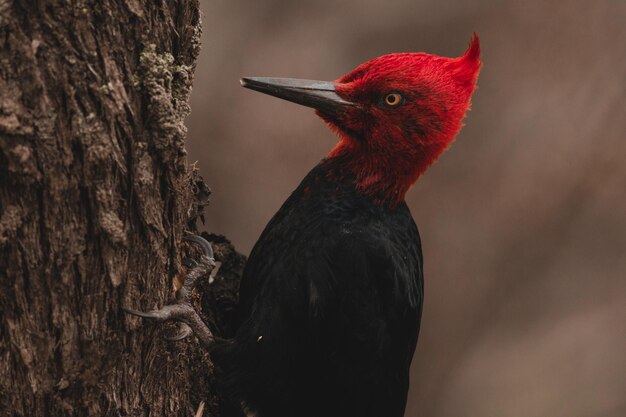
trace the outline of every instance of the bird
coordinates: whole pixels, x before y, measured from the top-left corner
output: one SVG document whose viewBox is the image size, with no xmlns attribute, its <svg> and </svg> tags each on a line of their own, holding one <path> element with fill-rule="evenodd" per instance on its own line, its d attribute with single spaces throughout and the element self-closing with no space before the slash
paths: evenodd
<svg viewBox="0 0 626 417">
<path fill-rule="evenodd" d="M 333 82 L 283 78 L 249 77 L 240 79 L 243 87 L 312 108 L 339 138 L 333 149 L 310 171 L 269 222 L 250 253 L 240 282 L 237 332 L 231 340 L 217 340 L 203 331 L 197 317 L 182 319 L 207 343 L 222 391 L 238 416 L 255 417 L 403 417 L 406 406 L 409 384 L 409 370 L 418 339 L 424 299 L 423 257 L 419 232 L 404 198 L 409 189 L 455 140 L 471 103 L 481 66 L 479 37 L 474 34 L 465 53 L 455 59 L 424 53 L 393 53 L 367 61 Z M 146 317 L 157 314 L 128 311 Z"/>
</svg>

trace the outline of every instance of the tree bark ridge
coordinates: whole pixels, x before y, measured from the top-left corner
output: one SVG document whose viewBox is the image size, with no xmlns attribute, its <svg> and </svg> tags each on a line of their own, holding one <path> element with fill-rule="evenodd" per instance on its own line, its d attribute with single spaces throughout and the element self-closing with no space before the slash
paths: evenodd
<svg viewBox="0 0 626 417">
<path fill-rule="evenodd" d="M 207 400 L 207 414 L 214 410 L 212 371 L 207 355 L 194 340 L 176 343 L 167 342 L 138 319 L 124 316 L 121 306 L 147 310 L 162 306 L 172 298 L 177 276 L 184 274 L 181 239 L 186 228 L 193 226 L 209 192 L 195 171 L 186 164 L 184 119 L 189 112 L 188 99 L 199 49 L 200 25 L 199 2 L 167 1 L 145 2 L 136 0 L 74 1 L 49 0 L 44 2 L 0 1 L 0 92 L 0 376 L 0 416 L 112 415 L 192 416 L 201 399 Z"/>
</svg>

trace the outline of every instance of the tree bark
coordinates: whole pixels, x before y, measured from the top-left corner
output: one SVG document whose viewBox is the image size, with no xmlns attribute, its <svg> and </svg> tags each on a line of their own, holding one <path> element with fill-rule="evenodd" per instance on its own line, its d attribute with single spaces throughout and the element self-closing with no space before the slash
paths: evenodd
<svg viewBox="0 0 626 417">
<path fill-rule="evenodd" d="M 193 228 L 210 193 L 195 169 L 186 165 L 184 117 L 189 113 L 188 98 L 199 48 L 200 20 L 198 1 L 83 0 L 0 0 L 0 309 L 0 416 L 193 416 L 202 400 L 206 402 L 204 416 L 217 415 L 212 369 L 208 357 L 193 338 L 180 342 L 165 341 L 159 328 L 123 313 L 121 307 L 150 310 L 168 303 L 184 272 L 182 235 Z M 236 295 L 236 281 L 244 260 L 224 241 L 214 236 L 217 260 L 223 263 L 216 285 L 201 284 L 202 317 L 217 331 L 225 331 Z"/>
</svg>

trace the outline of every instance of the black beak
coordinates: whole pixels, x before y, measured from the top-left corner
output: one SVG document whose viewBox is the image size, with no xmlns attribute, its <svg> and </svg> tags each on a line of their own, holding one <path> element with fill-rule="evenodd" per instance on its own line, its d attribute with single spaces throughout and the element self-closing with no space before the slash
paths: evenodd
<svg viewBox="0 0 626 417">
<path fill-rule="evenodd" d="M 299 104 L 317 109 L 323 113 L 330 114 L 336 114 L 340 109 L 355 106 L 355 104 L 341 98 L 336 92 L 336 88 L 339 84 L 331 82 L 284 78 L 246 77 L 240 80 L 242 86 L 254 90 Z"/>
</svg>

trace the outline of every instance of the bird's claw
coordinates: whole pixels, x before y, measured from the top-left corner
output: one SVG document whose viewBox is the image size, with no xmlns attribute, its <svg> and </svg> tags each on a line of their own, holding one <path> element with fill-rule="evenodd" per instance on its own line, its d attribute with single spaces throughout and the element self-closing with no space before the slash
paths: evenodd
<svg viewBox="0 0 626 417">
<path fill-rule="evenodd" d="M 213 257 L 213 251 L 209 242 L 199 236 L 191 235 L 182 239 L 193 242 L 201 246 L 203 250 L 204 254 L 199 261 L 193 260 L 193 265 L 185 278 L 184 283 L 180 289 L 176 292 L 176 298 L 177 302 L 165 306 L 160 309 L 147 312 L 132 309 L 122 308 L 122 310 L 128 314 L 161 322 L 171 320 L 177 321 L 182 323 L 181 331 L 177 335 L 170 337 L 166 337 L 167 340 L 177 341 L 186 338 L 193 332 L 205 347 L 210 348 L 214 342 L 214 338 L 210 330 L 202 320 L 191 304 L 191 293 L 196 282 L 199 277 L 209 273 L 215 268 L 215 263 Z"/>
<path fill-rule="evenodd" d="M 144 318 L 160 321 L 175 320 L 184 322 L 189 317 L 193 315 L 195 311 L 191 305 L 186 302 L 182 302 L 164 306 L 163 308 L 146 312 L 130 309 L 122 308 L 126 313 Z"/>
<path fill-rule="evenodd" d="M 214 252 L 211 245 L 208 241 L 201 237 L 196 235 L 188 235 L 183 237 L 183 240 L 193 242 L 197 244 L 202 247 L 204 254 L 208 257 L 212 259 L 214 258 Z"/>
<path fill-rule="evenodd" d="M 123 311 L 128 314 L 144 318 L 153 319 L 160 319 L 159 310 L 155 310 L 148 312 L 144 312 L 137 310 L 132 309 L 122 308 Z"/>
<path fill-rule="evenodd" d="M 171 336 L 165 337 L 166 340 L 171 341 L 179 341 L 184 339 L 191 335 L 193 332 L 191 328 L 187 324 L 183 323 L 181 323 L 181 327 L 179 333 L 173 336 Z"/>
</svg>

